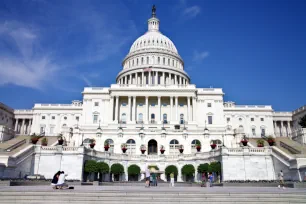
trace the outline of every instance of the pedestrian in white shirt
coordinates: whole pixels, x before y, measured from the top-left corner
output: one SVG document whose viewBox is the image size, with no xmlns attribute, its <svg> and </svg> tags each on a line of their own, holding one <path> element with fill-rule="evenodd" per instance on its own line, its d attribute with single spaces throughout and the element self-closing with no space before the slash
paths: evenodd
<svg viewBox="0 0 306 204">
<path fill-rule="evenodd" d="M 68 184 L 65 183 L 65 177 L 68 175 L 63 172 L 65 171 L 62 171 L 58 179 L 58 182 L 56 186 L 57 186 L 61 189 L 68 187 Z"/>
<path fill-rule="evenodd" d="M 145 173 L 146 180 L 146 184 L 145 187 L 149 187 L 150 185 L 150 171 L 147 166 Z"/>
</svg>

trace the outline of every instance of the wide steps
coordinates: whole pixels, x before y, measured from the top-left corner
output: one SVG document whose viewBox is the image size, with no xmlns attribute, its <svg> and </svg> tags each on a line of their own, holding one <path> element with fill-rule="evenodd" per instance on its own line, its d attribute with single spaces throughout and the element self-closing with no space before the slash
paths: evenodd
<svg viewBox="0 0 306 204">
<path fill-rule="evenodd" d="M 74 204 L 83 203 L 119 203 L 117 204 L 126 203 L 156 203 L 160 204 L 167 203 L 222 203 L 293 203 L 306 203 L 306 195 L 302 193 L 288 193 L 284 190 L 281 190 L 277 193 L 242 193 L 228 193 L 190 192 L 173 192 L 166 189 L 163 191 L 154 191 L 157 189 L 140 190 L 139 192 L 112 191 L 96 192 L 77 192 L 73 190 L 57 190 L 49 191 L 27 192 L 0 192 L 0 203 L 42 203 L 46 204 L 53 203 L 76 203 Z"/>
</svg>

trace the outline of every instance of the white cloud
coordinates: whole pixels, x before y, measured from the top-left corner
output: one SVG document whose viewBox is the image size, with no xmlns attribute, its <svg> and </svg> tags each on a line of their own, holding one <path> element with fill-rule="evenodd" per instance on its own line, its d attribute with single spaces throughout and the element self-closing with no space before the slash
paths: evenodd
<svg viewBox="0 0 306 204">
<path fill-rule="evenodd" d="M 41 89 L 44 87 L 44 83 L 51 80 L 52 76 L 60 69 L 56 64 L 54 64 L 49 56 L 40 54 L 38 53 L 34 53 L 34 47 L 39 45 L 36 34 L 32 30 L 21 24 L 17 22 L 11 22 L 7 21 L 0 25 L 0 38 L 10 39 L 6 41 L 9 47 L 14 49 L 18 52 L 12 54 L 9 52 L 2 52 L 0 55 L 0 85 L 9 84 L 13 84 L 21 86 L 29 87 L 37 89 Z"/>
<path fill-rule="evenodd" d="M 209 56 L 209 52 L 205 51 L 200 52 L 196 51 L 195 51 L 193 55 L 193 61 L 197 62 L 202 61 Z"/>
<path fill-rule="evenodd" d="M 200 13 L 201 9 L 199 6 L 195 5 L 195 6 L 188 7 L 184 9 L 183 13 L 184 17 L 189 18 L 193 18 L 195 17 Z"/>
</svg>

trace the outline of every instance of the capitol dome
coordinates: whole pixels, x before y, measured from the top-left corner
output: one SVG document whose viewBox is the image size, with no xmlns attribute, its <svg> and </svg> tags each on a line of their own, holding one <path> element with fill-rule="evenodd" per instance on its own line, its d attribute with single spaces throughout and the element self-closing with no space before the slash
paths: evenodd
<svg viewBox="0 0 306 204">
<path fill-rule="evenodd" d="M 130 49 L 129 52 L 124 59 L 122 63 L 123 69 L 118 75 L 116 80 L 118 84 L 126 85 L 126 84 L 149 85 L 184 85 L 189 84 L 190 78 L 184 70 L 184 61 L 180 56 L 173 42 L 159 31 L 160 22 L 156 15 L 156 10 L 154 6 L 152 10 L 152 15 L 150 19 L 148 19 L 148 29 L 146 33 L 135 40 Z"/>
</svg>

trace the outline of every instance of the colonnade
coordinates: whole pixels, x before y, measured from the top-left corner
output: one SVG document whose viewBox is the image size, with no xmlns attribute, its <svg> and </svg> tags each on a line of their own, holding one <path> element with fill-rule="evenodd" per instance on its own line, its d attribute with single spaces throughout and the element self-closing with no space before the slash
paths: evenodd
<svg viewBox="0 0 306 204">
<path fill-rule="evenodd" d="M 18 134 L 22 134 L 29 135 L 31 131 L 32 121 L 32 119 L 20 119 L 16 118 L 15 120 L 15 124 L 14 131 Z"/>
<path fill-rule="evenodd" d="M 292 133 L 291 124 L 291 122 L 289 121 L 273 121 L 274 125 L 275 135 L 278 137 L 290 137 Z"/>
<path fill-rule="evenodd" d="M 120 97 L 128 97 L 128 108 L 126 122 L 132 122 L 130 121 L 148 123 L 151 121 L 149 109 L 150 105 L 149 102 L 149 98 L 157 98 L 157 106 L 158 110 L 156 113 L 157 117 L 153 118 L 157 121 L 166 121 L 163 117 L 164 112 L 162 112 L 161 103 L 161 99 L 165 100 L 169 99 L 169 103 L 167 103 L 167 108 L 170 104 L 170 112 L 169 118 L 167 114 L 167 122 L 172 121 L 180 121 L 180 115 L 178 107 L 179 99 L 183 98 L 186 100 L 187 110 L 187 117 L 184 116 L 184 121 L 195 121 L 196 109 L 196 98 L 190 96 L 186 97 L 170 96 L 151 96 L 153 97 L 145 96 L 111 96 L 112 111 L 112 121 L 120 121 L 121 119 L 119 115 L 120 109 L 119 111 L 120 103 Z M 141 121 L 139 117 L 138 118 L 136 106 L 140 104 L 145 107 L 143 113 L 142 111 L 143 117 Z M 145 98 L 144 104 L 137 102 L 137 98 Z"/>
<path fill-rule="evenodd" d="M 129 84 L 146 85 L 146 84 L 151 85 L 159 85 L 157 84 L 164 85 L 185 85 L 189 84 L 188 80 L 184 75 L 180 74 L 176 74 L 168 72 L 156 71 L 144 71 L 146 70 L 138 72 L 130 73 L 121 76 L 117 81 L 118 84 L 125 84 L 125 85 Z"/>
</svg>

